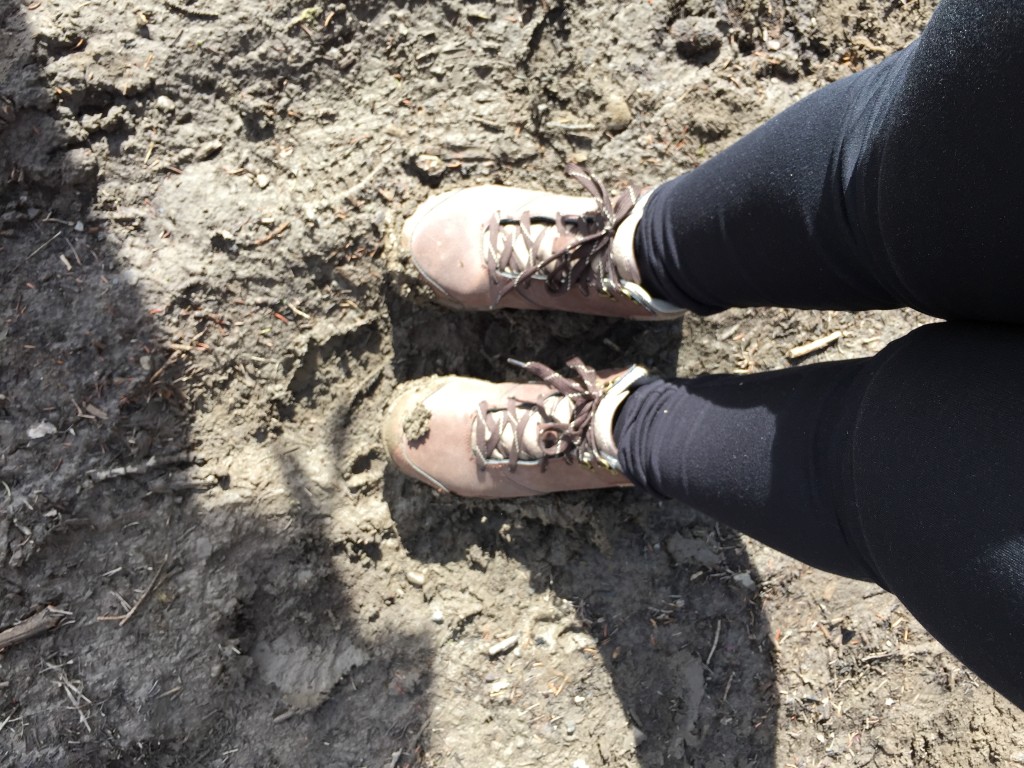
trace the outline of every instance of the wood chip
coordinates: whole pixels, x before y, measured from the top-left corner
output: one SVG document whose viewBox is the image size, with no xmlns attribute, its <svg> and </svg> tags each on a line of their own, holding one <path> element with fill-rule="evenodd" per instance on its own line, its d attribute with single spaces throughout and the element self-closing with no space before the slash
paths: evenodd
<svg viewBox="0 0 1024 768">
<path fill-rule="evenodd" d="M 519 635 L 513 635 L 490 646 L 487 652 L 490 657 L 494 658 L 510 651 L 516 647 L 519 641 Z"/>
</svg>

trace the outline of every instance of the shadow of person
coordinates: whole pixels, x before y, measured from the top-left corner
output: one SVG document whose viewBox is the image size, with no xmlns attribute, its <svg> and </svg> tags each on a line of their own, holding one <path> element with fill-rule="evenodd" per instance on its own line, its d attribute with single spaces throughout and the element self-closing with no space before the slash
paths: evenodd
<svg viewBox="0 0 1024 768">
<path fill-rule="evenodd" d="M 188 116 L 166 96 L 182 84 L 159 69 L 167 50 L 141 34 L 124 45 L 86 20 L 59 5 L 14 3 L 0 7 L 0 432 L 0 629 L 53 608 L 62 623 L 52 631 L 0 648 L 0 764 L 29 766 L 206 765 L 222 764 L 403 765 L 413 764 L 430 705 L 431 647 L 401 616 L 401 599 L 375 601 L 373 552 L 324 535 L 332 514 L 344 518 L 346 506 L 327 501 L 304 467 L 295 466 L 275 442 L 248 435 L 232 444 L 234 433 L 196 419 L 219 402 L 211 379 L 196 384 L 196 357 L 232 333 L 251 340 L 254 322 L 210 277 L 160 281 L 182 261 L 212 259 L 207 230 L 177 231 L 173 225 L 205 195 L 230 194 L 207 171 L 184 163 L 168 172 L 187 193 L 170 200 L 166 178 L 145 167 L 146 147 L 136 132 L 156 124 L 169 132 Z M 225 454 L 251 463 L 252 474 L 221 470 Z M 122 172 L 138 183 L 104 186 Z M 353 584 L 365 595 L 353 601 Z"/>
</svg>

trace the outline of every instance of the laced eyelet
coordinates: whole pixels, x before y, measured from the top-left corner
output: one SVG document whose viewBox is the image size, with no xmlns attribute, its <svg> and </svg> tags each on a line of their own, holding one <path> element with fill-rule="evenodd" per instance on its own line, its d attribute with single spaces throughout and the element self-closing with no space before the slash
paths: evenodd
<svg viewBox="0 0 1024 768">
<path fill-rule="evenodd" d="M 598 404 L 608 391 L 609 383 L 599 381 L 595 370 L 574 358 L 568 364 L 576 373 L 575 379 L 562 375 L 539 363 L 510 362 L 524 369 L 550 386 L 552 395 L 571 404 L 572 410 L 566 421 L 556 420 L 552 415 L 560 406 L 549 407 L 545 405 L 550 394 L 538 402 L 511 399 L 501 408 L 484 402 L 479 405 L 474 421 L 473 454 L 479 467 L 502 464 L 514 470 L 519 463 L 540 464 L 542 469 L 550 459 L 561 457 L 570 463 L 577 463 L 593 469 L 593 461 L 601 459 L 594 443 L 593 416 Z M 536 449 L 529 450 L 530 441 L 524 431 L 536 424 Z M 539 424 L 531 419 L 541 419 Z"/>
<path fill-rule="evenodd" d="M 558 430 L 551 428 L 542 431 L 539 436 L 539 443 L 545 451 L 557 449 L 562 440 L 562 436 Z"/>
<path fill-rule="evenodd" d="M 580 215 L 535 215 L 525 211 L 518 219 L 498 213 L 485 227 L 487 265 L 495 283 L 506 282 L 498 291 L 498 300 L 514 289 L 522 293 L 529 289 L 533 278 L 544 280 L 548 291 L 555 294 L 567 293 L 577 286 L 586 294 L 589 287 L 613 299 L 622 291 L 622 280 L 611 254 L 614 234 L 633 209 L 639 196 L 639 190 L 631 185 L 613 201 L 602 183 L 580 166 L 570 164 L 566 169 L 594 198 L 597 209 Z M 545 243 L 552 243 L 549 233 L 536 234 L 537 227 L 555 227 L 556 238 L 567 236 L 572 240 L 559 250 L 545 251 Z"/>
</svg>

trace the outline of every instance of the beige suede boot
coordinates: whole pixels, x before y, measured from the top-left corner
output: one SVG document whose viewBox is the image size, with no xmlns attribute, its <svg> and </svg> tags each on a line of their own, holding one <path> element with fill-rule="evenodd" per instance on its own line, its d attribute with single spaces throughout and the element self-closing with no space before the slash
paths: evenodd
<svg viewBox="0 0 1024 768">
<path fill-rule="evenodd" d="M 538 383 L 493 383 L 466 377 L 432 377 L 407 383 L 399 389 L 385 415 L 383 430 L 385 445 L 391 459 L 402 472 L 441 491 L 469 497 L 492 498 L 524 497 L 562 491 L 628 486 L 632 484 L 620 471 L 612 430 L 615 413 L 628 394 L 631 386 L 648 372 L 636 366 L 620 371 L 599 373 L 576 359 L 568 362 L 576 377 L 563 376 L 538 363 L 518 364 L 542 381 Z"/>
<path fill-rule="evenodd" d="M 445 193 L 423 203 L 403 227 L 403 243 L 422 277 L 434 290 L 441 303 L 458 309 L 491 310 L 502 308 L 542 309 L 645 320 L 672 320 L 685 310 L 653 297 L 642 287 L 633 247 L 633 237 L 646 200 L 635 187 L 628 188 L 613 202 L 602 184 L 580 166 L 570 165 L 567 170 L 592 196 L 575 197 L 510 187 L 482 186 Z"/>
</svg>

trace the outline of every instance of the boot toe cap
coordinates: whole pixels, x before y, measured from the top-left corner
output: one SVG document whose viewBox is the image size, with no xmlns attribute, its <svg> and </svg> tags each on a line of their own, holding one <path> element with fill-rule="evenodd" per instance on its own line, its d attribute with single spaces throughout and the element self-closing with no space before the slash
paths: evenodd
<svg viewBox="0 0 1024 768">
<path fill-rule="evenodd" d="M 489 309 L 491 304 L 491 281 L 484 254 L 484 226 L 493 213 L 486 204 L 482 206 L 472 190 L 458 190 L 429 199 L 419 207 L 403 228 L 403 244 L 413 263 L 425 282 L 430 285 L 443 303 L 459 308 L 472 309 Z"/>
<path fill-rule="evenodd" d="M 430 448 L 442 442 L 443 438 L 437 434 L 437 426 L 431 412 L 426 408 L 424 401 L 444 386 L 444 380 L 433 377 L 408 383 L 400 386 L 385 413 L 382 425 L 384 447 L 391 461 L 403 474 L 421 481 L 440 491 L 451 492 L 444 482 L 436 476 L 434 456 Z"/>
</svg>

